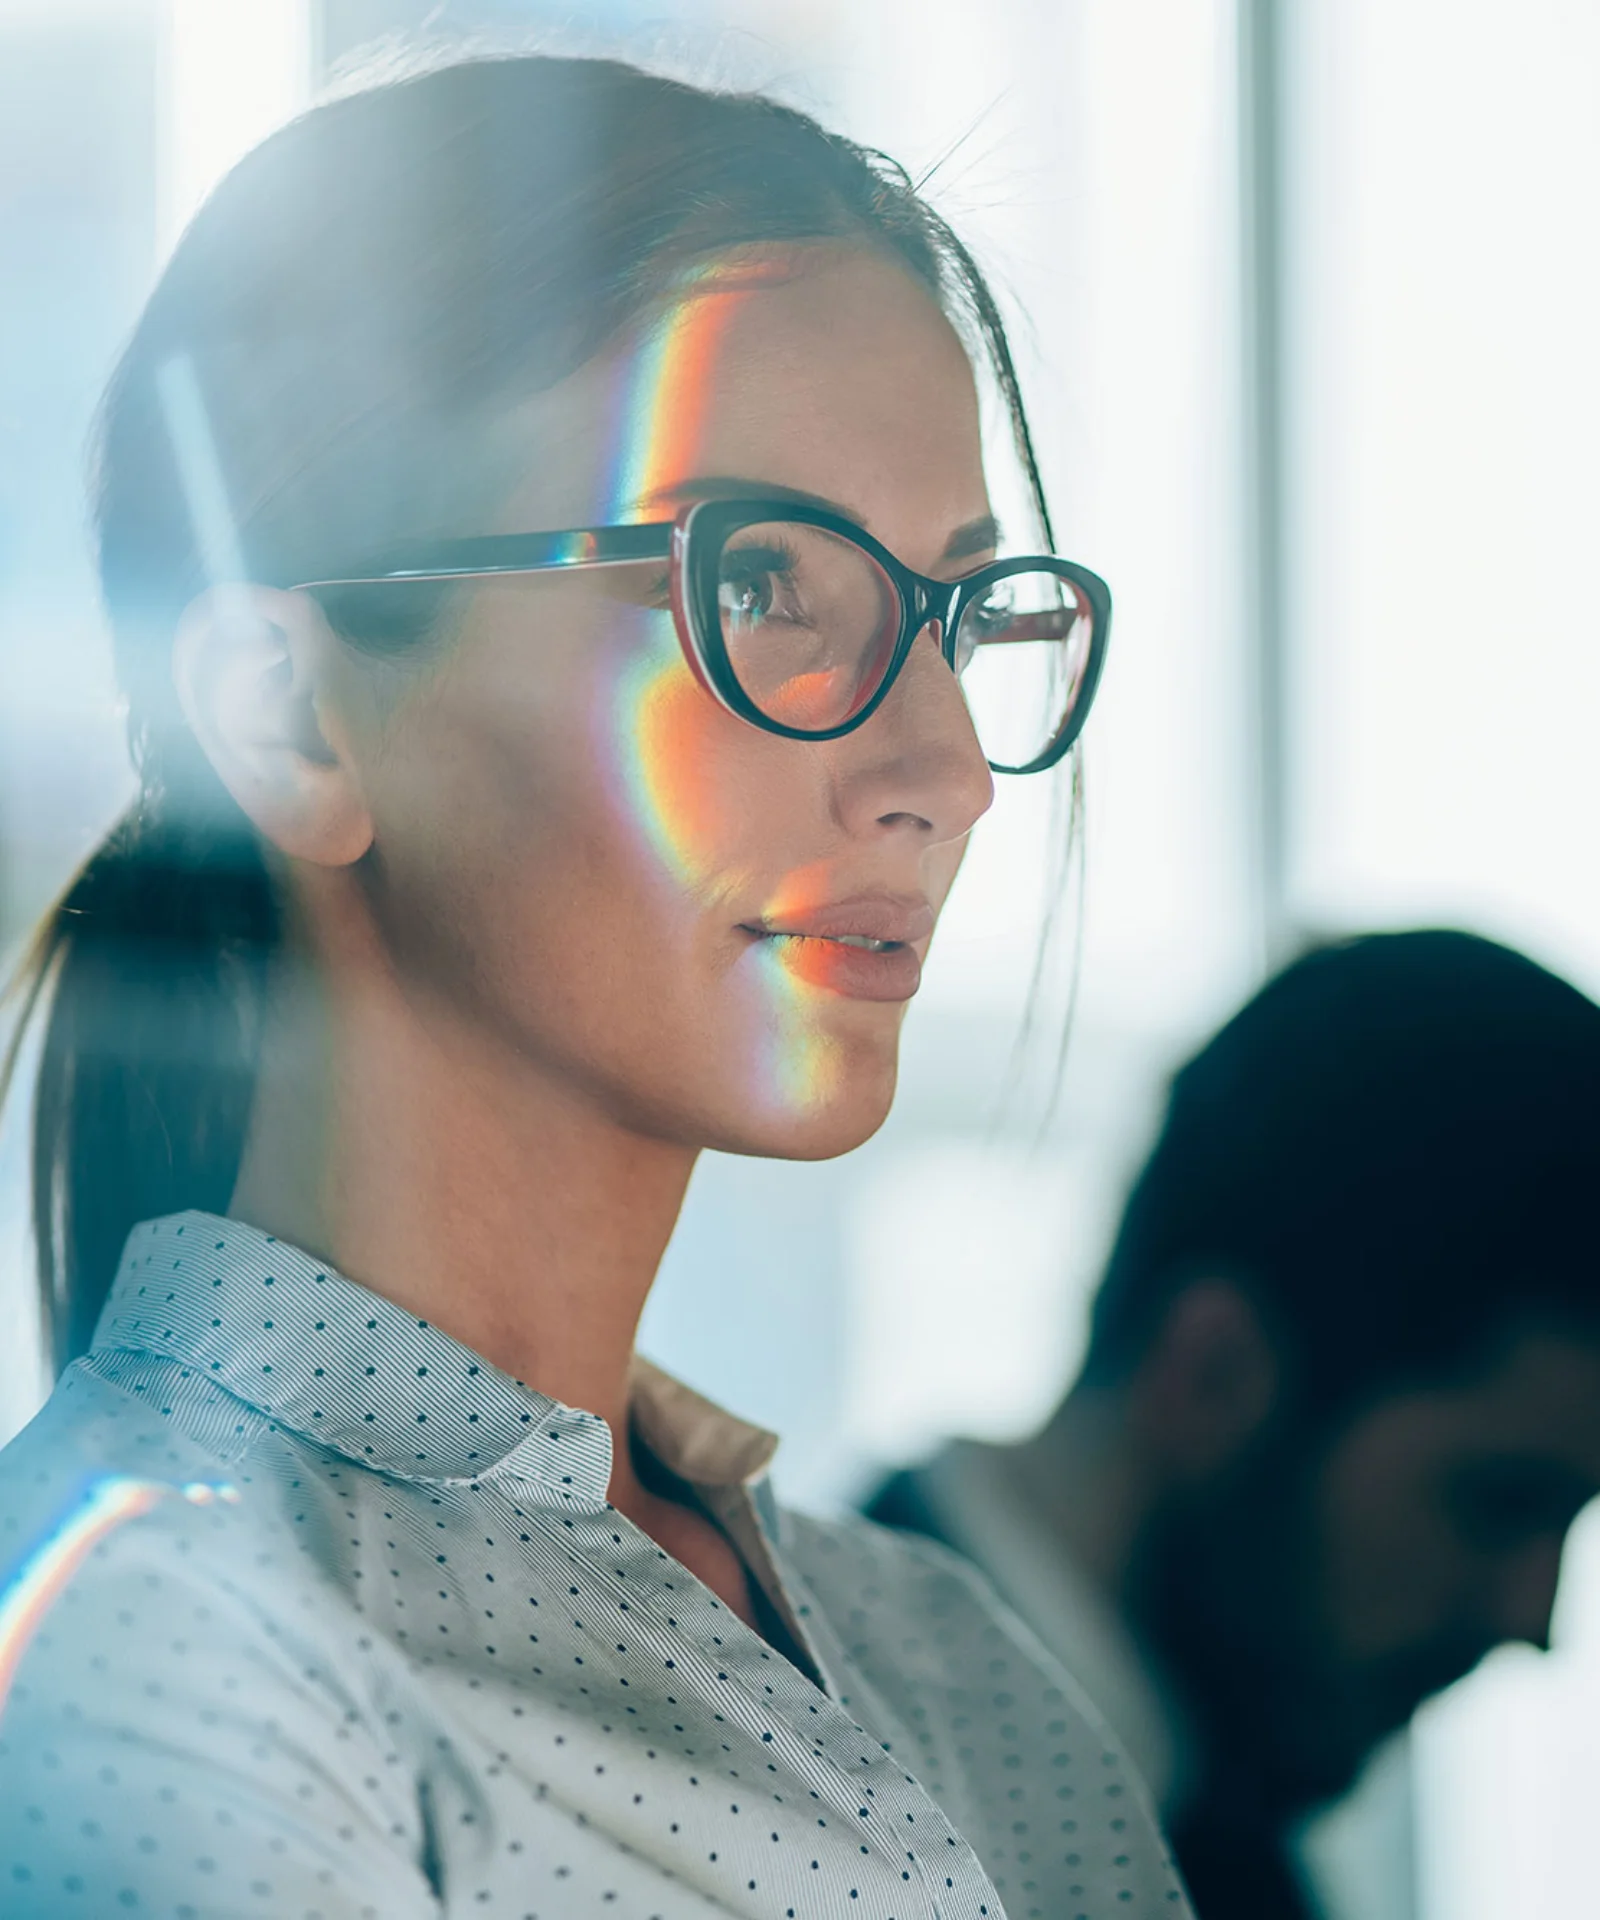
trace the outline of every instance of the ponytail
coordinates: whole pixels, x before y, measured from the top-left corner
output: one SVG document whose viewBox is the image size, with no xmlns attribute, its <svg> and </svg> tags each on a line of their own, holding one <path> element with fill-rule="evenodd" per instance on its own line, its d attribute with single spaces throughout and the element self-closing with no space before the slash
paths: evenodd
<svg viewBox="0 0 1600 1920">
<path fill-rule="evenodd" d="M 277 907 L 259 847 L 245 830 L 219 838 L 215 822 L 185 828 L 144 802 L 123 816 L 43 921 L 9 989 L 19 1008 L 0 1078 L 2 1100 L 35 1013 L 48 1001 L 49 1014 L 35 1086 L 32 1211 L 45 1335 L 57 1371 L 87 1349 L 129 1231 L 142 1220 L 187 1207 L 225 1212 L 237 1177 L 253 1091 L 266 964 L 277 940 Z"/>
</svg>

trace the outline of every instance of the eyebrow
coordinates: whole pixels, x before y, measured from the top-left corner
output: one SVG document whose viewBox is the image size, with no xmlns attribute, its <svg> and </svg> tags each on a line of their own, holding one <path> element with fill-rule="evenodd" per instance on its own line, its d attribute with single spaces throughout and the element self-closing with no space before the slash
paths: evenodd
<svg viewBox="0 0 1600 1920">
<path fill-rule="evenodd" d="M 1002 532 L 1000 521 L 990 513 L 967 523 L 952 534 L 946 544 L 942 557 L 946 562 L 968 558 L 997 549 L 1001 542 Z"/>
<path fill-rule="evenodd" d="M 793 487 L 730 476 L 709 476 L 688 479 L 647 493 L 637 503 L 644 508 L 688 498 L 727 499 L 766 497 L 835 513 L 863 525 L 867 516 L 851 505 Z M 949 562 L 973 557 L 997 549 L 1001 539 L 1001 524 L 991 513 L 968 522 L 949 535 L 940 561 Z"/>
</svg>

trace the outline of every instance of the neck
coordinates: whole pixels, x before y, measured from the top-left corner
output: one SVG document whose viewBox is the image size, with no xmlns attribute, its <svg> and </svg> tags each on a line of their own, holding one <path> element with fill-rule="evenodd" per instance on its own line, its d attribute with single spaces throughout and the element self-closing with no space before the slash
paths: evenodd
<svg viewBox="0 0 1600 1920">
<path fill-rule="evenodd" d="M 534 1390 L 605 1417 L 616 1440 L 612 1498 L 626 1509 L 637 1491 L 628 1439 L 628 1375 L 639 1316 L 677 1217 L 695 1159 L 694 1150 L 634 1133 L 606 1113 L 598 1101 L 466 1016 L 410 989 L 368 954 L 359 969 L 322 968 L 312 989 L 285 965 L 270 995 L 261 1048 L 263 1066 L 231 1212 L 308 1251 L 447 1332 Z"/>
<path fill-rule="evenodd" d="M 1075 1388 L 1042 1433 L 1006 1451 L 1006 1472 L 1021 1498 L 1062 1546 L 1074 1564 L 1096 1584 L 1118 1611 L 1126 1613 L 1145 1528 L 1155 1505 L 1156 1491 L 1133 1443 L 1120 1396 Z"/>
</svg>

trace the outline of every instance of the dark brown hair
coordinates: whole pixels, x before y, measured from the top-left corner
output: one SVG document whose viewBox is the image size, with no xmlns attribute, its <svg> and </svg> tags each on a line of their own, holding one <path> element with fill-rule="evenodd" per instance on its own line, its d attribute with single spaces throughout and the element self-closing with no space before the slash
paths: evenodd
<svg viewBox="0 0 1600 1920">
<path fill-rule="evenodd" d="M 575 370 L 632 322 L 690 260 L 745 243 L 843 237 L 890 253 L 933 292 L 996 375 L 1047 536 L 1048 519 L 1002 322 L 975 262 L 894 165 L 767 98 L 697 90 L 612 61 L 524 57 L 465 61 L 321 104 L 267 140 L 227 176 L 181 240 L 134 333 L 105 399 L 98 440 L 98 556 L 141 789 L 139 800 L 87 862 L 40 929 L 15 983 L 21 1008 L 6 1079 L 32 1015 L 48 1003 L 34 1114 L 33 1210 L 44 1314 L 57 1367 L 86 1349 L 128 1231 L 142 1219 L 184 1207 L 226 1210 L 237 1174 L 253 1089 L 262 982 L 279 933 L 276 901 L 257 838 L 205 762 L 179 714 L 169 666 L 173 630 L 190 599 L 233 567 L 264 583 L 320 577 L 407 537 L 481 531 L 513 478 L 489 462 L 487 425 L 514 400 Z M 437 609 L 376 599 L 366 612 L 330 610 L 351 645 L 392 655 L 418 643 Z"/>
<path fill-rule="evenodd" d="M 1161 1134 L 1131 1195 L 1094 1309 L 1084 1380 L 1100 1387 L 1124 1383 L 1148 1353 L 1178 1292 L 1197 1279 L 1227 1279 L 1245 1290 L 1276 1340 L 1286 1372 L 1285 1415 L 1325 1420 L 1359 1402 L 1487 1362 L 1518 1324 L 1600 1335 L 1600 1284 L 1593 1251 L 1595 1196 L 1600 1190 L 1600 1005 L 1518 952 L 1458 930 L 1420 930 L 1360 937 L 1314 949 L 1273 978 L 1174 1078 Z"/>
</svg>

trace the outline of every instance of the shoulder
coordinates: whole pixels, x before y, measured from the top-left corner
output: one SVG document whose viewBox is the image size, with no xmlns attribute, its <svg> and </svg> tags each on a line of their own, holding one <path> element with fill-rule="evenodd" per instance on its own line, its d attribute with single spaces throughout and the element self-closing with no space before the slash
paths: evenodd
<svg viewBox="0 0 1600 1920">
<path fill-rule="evenodd" d="M 915 1467 L 895 1471 L 882 1481 L 859 1506 L 866 1518 L 883 1526 L 946 1542 L 948 1535 L 926 1494 L 924 1473 Z"/>
<path fill-rule="evenodd" d="M 281 1657 L 303 1678 L 319 1644 L 329 1649 L 342 1642 L 348 1609 L 330 1605 L 314 1564 L 298 1546 L 278 1487 L 232 1471 L 234 1465 L 103 1379 L 72 1369 L 38 1416 L 0 1455 L 0 1601 L 9 1631 L 0 1658 L 0 1684 L 12 1680 L 10 1724 L 24 1700 L 43 1701 L 66 1686 L 107 1699 L 140 1689 L 148 1696 L 164 1673 L 175 1690 L 201 1693 L 201 1674 L 217 1663 L 248 1663 L 267 1682 Z"/>
<path fill-rule="evenodd" d="M 171 1359 L 110 1353 L 70 1365 L 37 1415 L 0 1452 L 0 1514 L 16 1524 L 4 1526 L 7 1536 L 48 1515 L 63 1497 L 93 1476 L 117 1474 L 175 1485 L 215 1476 L 256 1442 L 268 1422 Z M 9 1557 L 5 1538 L 0 1535 L 0 1562 Z"/>
<path fill-rule="evenodd" d="M 199 1696 L 201 1671 L 211 1663 L 246 1662 L 267 1682 L 281 1660 L 293 1666 L 299 1692 L 313 1670 L 325 1665 L 327 1689 L 339 1696 L 383 1655 L 346 1594 L 337 1590 L 307 1543 L 306 1513 L 328 1498 L 315 1461 L 296 1449 L 265 1459 L 257 1442 L 271 1423 L 218 1392 L 214 1410 L 190 1390 L 181 1425 L 164 1393 L 177 1369 L 159 1360 L 128 1382 L 82 1365 L 70 1368 L 40 1413 L 0 1454 L 0 1686 L 14 1678 L 13 1704 L 26 1692 L 64 1683 L 75 1662 L 87 1664 L 81 1684 L 118 1690 L 171 1669 L 172 1686 Z M 204 1625 L 203 1648 L 175 1636 L 184 1623 Z M 147 1401 L 135 1389 L 156 1388 Z"/>
<path fill-rule="evenodd" d="M 782 1528 L 788 1562 L 807 1590 L 818 1644 L 858 1692 L 855 1710 L 892 1751 L 900 1752 L 974 1846 L 1007 1902 L 1023 1914 L 1062 1911 L 1185 1913 L 1186 1906 L 1144 1784 L 1116 1738 L 1078 1684 L 1002 1602 L 978 1570 L 942 1544 L 856 1518 L 820 1519 L 785 1512 Z"/>
<path fill-rule="evenodd" d="M 1002 1738 L 1013 1732 L 1032 1749 L 1052 1748 L 1051 1759 L 1069 1734 L 1078 1751 L 1113 1755 L 1110 1765 L 1121 1765 L 1118 1743 L 1081 1687 L 1003 1602 L 981 1572 L 950 1548 L 927 1538 L 890 1529 L 857 1517 L 824 1519 L 784 1514 L 790 1561 L 810 1591 L 826 1631 L 878 1690 L 896 1701 L 917 1701 L 919 1722 L 941 1717 L 953 1729 L 991 1721 Z"/>
<path fill-rule="evenodd" d="M 416 1912 L 421 1827 L 409 1759 L 428 1733 L 407 1681 L 298 1548 L 275 1491 L 225 1479 L 214 1456 L 168 1427 L 158 1410 L 119 1407 L 100 1381 L 79 1375 L 0 1457 L 0 1855 L 39 1903 L 28 1911 L 112 1911 L 131 1892 L 167 1907 L 262 1904 L 262 1888 L 296 1912 L 316 1903 L 324 1881 L 388 1888 L 395 1914 Z"/>
<path fill-rule="evenodd" d="M 841 1604 L 847 1618 L 864 1619 L 870 1610 L 930 1634 L 938 1645 L 950 1646 L 973 1641 L 1014 1644 L 1025 1659 L 1053 1665 L 975 1566 L 937 1540 L 856 1516 L 821 1518 L 786 1511 L 783 1516 L 784 1539 L 792 1563 L 837 1619 Z"/>
</svg>

